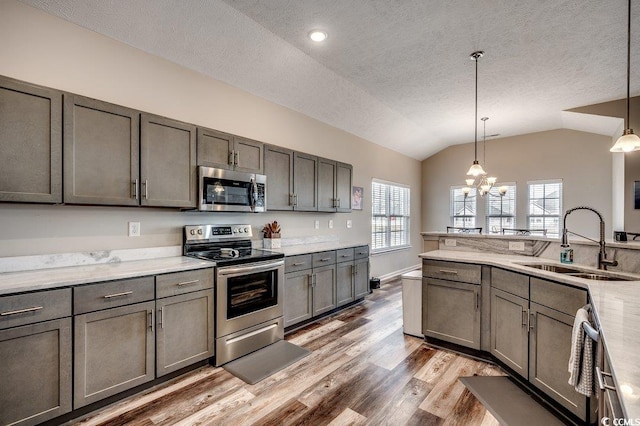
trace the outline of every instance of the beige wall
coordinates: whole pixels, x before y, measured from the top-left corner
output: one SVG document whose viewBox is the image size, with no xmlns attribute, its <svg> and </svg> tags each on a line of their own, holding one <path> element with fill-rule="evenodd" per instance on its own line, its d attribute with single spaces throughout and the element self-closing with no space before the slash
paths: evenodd
<svg viewBox="0 0 640 426">
<path fill-rule="evenodd" d="M 64 90 L 157 114 L 353 164 L 354 168 L 354 185 L 365 187 L 364 210 L 346 214 L 285 213 L 276 212 L 257 215 L 195 213 L 160 209 L 0 204 L 0 256 L 5 256 L 174 245 L 181 244 L 181 229 L 184 224 L 248 222 L 257 229 L 267 222 L 276 219 L 282 224 L 284 237 L 298 237 L 332 234 L 347 242 L 370 242 L 370 191 L 372 177 L 410 185 L 412 201 L 412 249 L 372 257 L 372 275 L 383 275 L 418 263 L 417 255 L 421 251 L 420 196 L 420 162 L 404 156 L 205 76 L 49 15 L 13 0 L 0 0 L 0 74 L 33 83 Z M 126 236 L 128 221 L 141 221 L 142 236 L 134 239 Z M 321 230 L 313 229 L 314 220 L 321 220 Z M 346 229 L 347 219 L 353 220 L 353 229 Z M 329 218 L 335 221 L 334 229 L 328 229 Z"/>
<path fill-rule="evenodd" d="M 611 158 L 608 150 L 611 143 L 610 137 L 569 130 L 555 130 L 487 141 L 486 163 L 482 163 L 482 143 L 479 144 L 479 160 L 487 172 L 498 177 L 498 182 L 517 182 L 516 206 L 518 227 L 526 228 L 527 202 L 527 182 L 532 180 L 563 179 L 563 210 L 580 205 L 590 206 L 600 211 L 607 223 L 607 237 L 611 238 Z M 423 193 L 422 202 L 422 223 L 425 231 L 445 231 L 450 222 L 449 202 L 451 186 L 464 185 L 467 171 L 473 160 L 473 144 L 454 145 L 423 161 L 422 166 Z M 567 228 L 593 238 L 598 238 L 597 218 L 588 212 L 574 212 L 568 220 Z M 477 225 L 485 228 L 485 199 L 479 198 Z"/>
</svg>

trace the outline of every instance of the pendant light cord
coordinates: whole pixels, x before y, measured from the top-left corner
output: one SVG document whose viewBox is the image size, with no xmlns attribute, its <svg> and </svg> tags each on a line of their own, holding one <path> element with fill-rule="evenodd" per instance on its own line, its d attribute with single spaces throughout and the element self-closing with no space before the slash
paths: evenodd
<svg viewBox="0 0 640 426">
<path fill-rule="evenodd" d="M 630 54 L 631 32 L 631 0 L 628 0 L 628 29 L 627 36 L 628 34 L 627 43 L 627 104 L 626 127 L 628 130 L 631 126 L 630 125 Z"/>
<path fill-rule="evenodd" d="M 477 118 L 478 112 L 477 114 L 478 106 L 478 57 L 476 57 L 475 60 L 475 141 L 474 146 L 475 160 L 477 161 L 477 124 L 478 116 Z"/>
</svg>

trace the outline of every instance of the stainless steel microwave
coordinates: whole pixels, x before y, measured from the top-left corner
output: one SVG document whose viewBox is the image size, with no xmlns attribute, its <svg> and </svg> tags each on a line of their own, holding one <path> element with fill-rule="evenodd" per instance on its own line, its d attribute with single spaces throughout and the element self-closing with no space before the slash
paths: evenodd
<svg viewBox="0 0 640 426">
<path fill-rule="evenodd" d="M 246 173 L 214 168 L 199 166 L 199 211 L 255 212 L 266 212 L 266 175 Z"/>
</svg>

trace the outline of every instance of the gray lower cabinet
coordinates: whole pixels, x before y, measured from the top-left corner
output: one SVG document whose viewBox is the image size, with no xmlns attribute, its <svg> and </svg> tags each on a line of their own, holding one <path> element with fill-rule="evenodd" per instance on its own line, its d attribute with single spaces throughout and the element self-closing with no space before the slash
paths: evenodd
<svg viewBox="0 0 640 426">
<path fill-rule="evenodd" d="M 493 287 L 491 293 L 491 332 L 490 336 L 491 346 L 490 352 L 516 372 L 526 378 L 528 377 L 529 357 L 529 337 L 528 300 Z"/>
<path fill-rule="evenodd" d="M 140 158 L 141 163 L 140 176 L 141 188 L 140 201 L 141 205 L 148 206 L 191 208 L 196 208 L 197 177 L 196 160 L 196 126 L 169 119 L 148 114 L 142 114 L 141 119 Z"/>
<path fill-rule="evenodd" d="M 214 352 L 214 313 L 213 290 L 209 289 L 156 300 L 156 316 L 157 320 L 156 343 L 157 356 L 156 369 L 157 378 L 161 376 L 213 356 Z"/>
<path fill-rule="evenodd" d="M 298 271 L 285 274 L 284 299 L 284 326 L 287 327 L 298 323 L 313 317 L 313 310 L 312 303 L 313 293 L 312 286 L 313 278 L 312 269 Z"/>
<path fill-rule="evenodd" d="M 64 203 L 135 206 L 139 204 L 140 176 L 139 137 L 140 125 L 138 111 L 112 104 L 75 95 L 64 95 Z"/>
<path fill-rule="evenodd" d="M 62 203 L 62 94 L 58 91 L 25 83 L 5 77 L 0 77 L 0 165 L 0 201 L 51 203 Z"/>
<path fill-rule="evenodd" d="M 74 408 L 79 408 L 154 379 L 155 340 L 154 335 L 154 319 L 155 301 L 140 303 L 74 316 Z"/>
<path fill-rule="evenodd" d="M 336 265 L 333 264 L 316 268 L 313 269 L 314 280 L 313 285 L 313 315 L 316 316 L 332 310 L 336 307 Z"/>
<path fill-rule="evenodd" d="M 429 278 L 423 278 L 423 298 L 426 303 L 424 313 L 425 317 L 423 331 L 426 336 L 431 337 L 476 349 L 480 349 L 480 322 L 481 318 L 480 307 L 480 285 Z"/>
<path fill-rule="evenodd" d="M 353 261 L 349 261 L 336 264 L 336 302 L 337 308 L 355 300 L 355 295 L 354 291 L 355 265 Z"/>
<path fill-rule="evenodd" d="M 369 248 L 368 244 L 363 246 L 358 246 L 354 248 L 354 269 L 355 267 L 354 276 L 354 297 L 356 300 L 364 297 L 370 292 L 369 283 Z"/>
<path fill-rule="evenodd" d="M 72 367 L 71 292 L 69 288 L 4 296 L 0 297 L 0 424 L 34 425 L 72 411 Z"/>
<path fill-rule="evenodd" d="M 0 375 L 2 382 L 0 396 L 0 425 L 34 425 L 61 415 L 71 411 L 71 317 L 1 330 L 0 331 Z"/>
</svg>

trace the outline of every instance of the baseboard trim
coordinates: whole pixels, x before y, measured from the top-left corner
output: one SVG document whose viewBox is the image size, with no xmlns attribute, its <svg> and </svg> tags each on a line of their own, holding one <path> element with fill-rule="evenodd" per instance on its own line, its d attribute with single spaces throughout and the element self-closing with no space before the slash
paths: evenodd
<svg viewBox="0 0 640 426">
<path fill-rule="evenodd" d="M 381 282 L 388 281 L 396 278 L 407 272 L 409 272 L 421 268 L 421 264 L 417 264 L 412 266 L 398 270 L 382 275 L 377 278 L 380 278 Z"/>
</svg>

